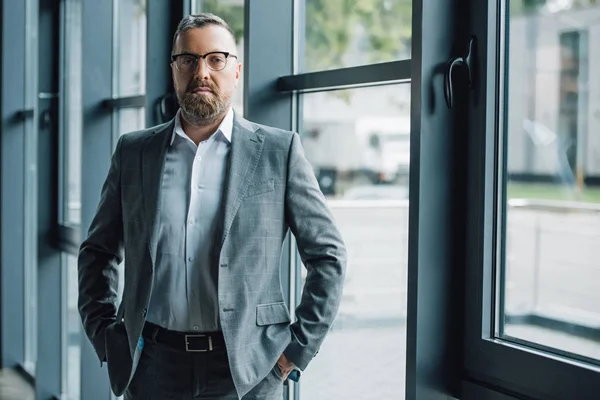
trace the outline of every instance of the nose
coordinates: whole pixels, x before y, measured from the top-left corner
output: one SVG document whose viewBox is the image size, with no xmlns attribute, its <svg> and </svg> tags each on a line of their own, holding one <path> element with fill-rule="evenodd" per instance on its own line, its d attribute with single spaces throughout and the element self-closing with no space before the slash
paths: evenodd
<svg viewBox="0 0 600 400">
<path fill-rule="evenodd" d="M 205 59 L 201 58 L 199 58 L 197 63 L 196 70 L 196 74 L 200 79 L 205 80 L 209 78 L 209 73 L 210 71 L 206 64 Z"/>
</svg>

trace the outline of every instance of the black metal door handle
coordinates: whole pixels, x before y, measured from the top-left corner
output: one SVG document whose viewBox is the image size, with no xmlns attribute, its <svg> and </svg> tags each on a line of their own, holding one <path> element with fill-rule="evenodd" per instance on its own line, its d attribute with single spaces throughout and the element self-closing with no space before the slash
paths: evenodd
<svg viewBox="0 0 600 400">
<path fill-rule="evenodd" d="M 15 117 L 18 121 L 24 121 L 30 118 L 33 118 L 34 116 L 34 110 L 33 108 L 31 109 L 24 109 L 16 112 Z"/>
<path fill-rule="evenodd" d="M 476 43 L 476 38 L 473 36 L 469 42 L 467 54 L 463 57 L 455 57 L 450 59 L 447 63 L 446 71 L 444 75 L 444 95 L 448 108 L 452 109 L 454 100 L 454 85 L 452 77 L 455 67 L 461 67 L 466 70 L 468 88 L 473 90 L 474 84 L 475 59 Z"/>
</svg>

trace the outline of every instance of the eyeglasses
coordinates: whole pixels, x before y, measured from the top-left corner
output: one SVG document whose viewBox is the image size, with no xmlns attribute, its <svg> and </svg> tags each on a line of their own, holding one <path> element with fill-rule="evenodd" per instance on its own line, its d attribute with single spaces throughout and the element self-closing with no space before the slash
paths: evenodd
<svg viewBox="0 0 600 400">
<path fill-rule="evenodd" d="M 201 55 L 186 53 L 177 54 L 171 56 L 171 59 L 178 71 L 185 74 L 192 73 L 197 69 L 198 61 L 201 57 L 209 69 L 213 71 L 220 71 L 226 68 L 228 57 L 235 57 L 237 60 L 237 56 L 226 52 L 211 52 Z"/>
</svg>

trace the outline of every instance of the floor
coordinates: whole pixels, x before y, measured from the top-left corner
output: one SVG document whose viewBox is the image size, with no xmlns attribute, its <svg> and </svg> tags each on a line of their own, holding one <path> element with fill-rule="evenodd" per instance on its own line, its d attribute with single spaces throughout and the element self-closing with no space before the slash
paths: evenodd
<svg viewBox="0 0 600 400">
<path fill-rule="evenodd" d="M 16 372 L 13 370 L 8 369 L 4 370 L 0 370 L 0 400 L 34 400 L 34 391 L 30 384 Z"/>
</svg>

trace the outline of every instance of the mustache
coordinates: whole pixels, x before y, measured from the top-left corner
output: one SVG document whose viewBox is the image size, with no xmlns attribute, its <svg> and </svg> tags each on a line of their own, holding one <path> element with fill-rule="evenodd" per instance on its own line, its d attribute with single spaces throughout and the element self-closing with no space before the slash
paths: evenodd
<svg viewBox="0 0 600 400">
<path fill-rule="evenodd" d="M 212 92 L 217 93 L 215 86 L 207 82 L 194 81 L 189 84 L 186 90 L 188 92 L 192 92 L 197 89 L 200 88 L 207 88 L 211 90 Z"/>
</svg>

